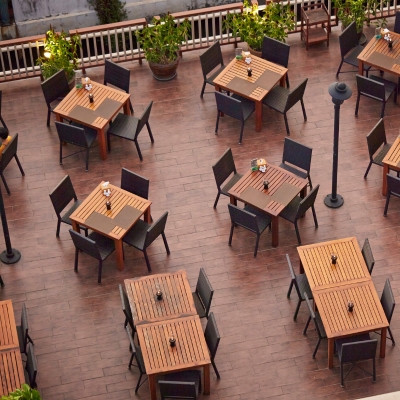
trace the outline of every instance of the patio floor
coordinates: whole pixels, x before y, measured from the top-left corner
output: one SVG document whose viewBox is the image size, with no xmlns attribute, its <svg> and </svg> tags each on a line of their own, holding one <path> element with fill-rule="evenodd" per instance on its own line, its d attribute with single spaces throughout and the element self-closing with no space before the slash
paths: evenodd
<svg viewBox="0 0 400 400">
<path fill-rule="evenodd" d="M 199 96 L 202 82 L 198 51 L 185 53 L 175 80 L 164 84 L 154 80 L 145 62 L 140 66 L 137 62 L 122 64 L 131 70 L 131 97 L 136 116 L 140 115 L 145 105 L 154 99 L 150 122 L 155 141 L 152 146 L 145 128 L 138 139 L 145 159 L 141 163 L 133 143 L 116 139 L 107 161 L 100 161 L 97 147 L 91 150 L 89 172 L 85 172 L 83 155 L 67 158 L 61 167 L 58 161 L 59 143 L 53 116 L 50 129 L 46 127 L 46 107 L 38 78 L 3 84 L 3 116 L 12 134 L 19 133 L 19 157 L 27 175 L 23 178 L 13 160 L 4 174 L 11 189 L 11 197 L 3 191 L 13 247 L 21 251 L 22 259 L 15 265 L 0 267 L 6 286 L 0 290 L 0 300 L 12 298 L 18 322 L 22 303 L 26 304 L 38 362 L 38 386 L 45 400 L 102 400 L 149 399 L 147 382 L 134 394 L 138 371 L 126 369 L 130 356 L 117 284 L 128 278 L 147 274 L 143 253 L 126 248 L 125 270 L 118 272 L 113 255 L 104 263 L 102 284 L 97 286 L 97 262 L 81 254 L 79 274 L 73 272 L 74 250 L 66 225 L 62 226 L 60 239 L 55 237 L 56 219 L 48 194 L 66 174 L 70 175 L 79 198 L 85 198 L 102 179 L 119 185 L 121 167 L 126 167 L 150 179 L 150 195 L 153 219 L 169 209 L 166 234 L 172 253 L 167 257 L 161 238 L 151 245 L 149 253 L 154 274 L 185 268 L 194 288 L 200 267 L 204 267 L 215 291 L 212 307 L 222 337 L 216 360 L 222 378 L 218 382 L 212 370 L 210 396 L 200 396 L 208 400 L 305 399 L 353 399 L 400 390 L 400 354 L 398 346 L 387 345 L 386 358 L 377 360 L 377 383 L 357 369 L 351 373 L 343 390 L 340 386 L 338 359 L 333 370 L 327 369 L 327 342 L 322 343 L 315 359 L 311 357 L 317 338 L 312 328 L 306 337 L 301 334 L 308 314 L 303 303 L 297 323 L 292 320 L 297 298 L 293 291 L 291 300 L 286 299 L 289 277 L 285 254 L 290 254 L 293 264 L 298 268 L 297 241 L 293 225 L 281 219 L 279 248 L 272 248 L 270 234 L 267 230 L 261 238 L 258 258 L 253 258 L 255 236 L 239 229 L 235 232 L 232 248 L 227 245 L 230 225 L 226 197 L 221 198 L 217 208 L 213 210 L 216 188 L 211 166 L 228 147 L 232 148 L 239 173 L 247 170 L 251 158 L 263 156 L 271 163 L 280 163 L 286 131 L 282 116 L 264 107 L 263 130 L 257 134 L 254 129 L 254 114 L 246 123 L 243 144 L 238 146 L 239 122 L 227 117 L 222 118 L 218 137 L 214 133 L 216 114 L 215 99 L 210 86 L 202 101 Z M 288 114 L 291 137 L 313 148 L 311 176 L 314 184 L 321 184 L 316 206 L 319 228 L 315 230 L 311 213 L 299 222 L 303 244 L 356 235 L 361 244 L 368 236 L 376 261 L 373 278 L 379 294 L 386 279 L 390 278 L 395 296 L 399 300 L 400 276 L 399 262 L 400 248 L 400 200 L 392 198 L 387 219 L 383 217 L 384 199 L 381 194 L 382 169 L 373 165 L 366 181 L 362 177 L 368 164 L 366 136 L 380 117 L 380 104 L 362 97 L 358 119 L 354 115 L 356 96 L 355 73 L 340 74 L 340 79 L 351 86 L 354 96 L 342 105 L 339 162 L 338 191 L 345 199 L 344 207 L 334 210 L 325 207 L 323 199 L 331 190 L 333 123 L 333 105 L 327 90 L 335 75 L 340 60 L 338 44 L 339 28 L 334 28 L 329 48 L 324 44 L 315 46 L 306 51 L 297 34 L 289 37 L 291 51 L 289 69 L 292 88 L 305 78 L 309 78 L 304 100 L 309 120 L 304 123 L 299 103 Z M 399 133 L 400 108 L 391 101 L 387 104 L 385 120 L 388 141 L 392 143 Z M 396 308 L 391 326 L 394 336 L 400 340 L 400 310 Z M 102 82 L 102 67 L 86 71 L 92 79 Z M 234 47 L 223 46 L 224 59 L 228 61 L 234 56 Z M 373 26 L 366 34 L 372 36 Z"/>
</svg>

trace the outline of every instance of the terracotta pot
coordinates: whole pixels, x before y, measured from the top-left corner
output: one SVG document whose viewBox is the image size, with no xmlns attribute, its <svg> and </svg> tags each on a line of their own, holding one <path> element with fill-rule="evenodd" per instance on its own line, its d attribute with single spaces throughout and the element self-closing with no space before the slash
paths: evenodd
<svg viewBox="0 0 400 400">
<path fill-rule="evenodd" d="M 149 66 L 152 72 L 155 79 L 162 81 L 167 81 L 173 79 L 177 74 L 177 72 L 176 72 L 180 59 L 179 55 L 176 60 L 169 64 L 161 64 L 150 62 L 149 61 Z"/>
<path fill-rule="evenodd" d="M 253 55 L 260 58 L 262 57 L 262 52 L 260 51 L 253 50 L 248 44 L 248 51 Z"/>
</svg>

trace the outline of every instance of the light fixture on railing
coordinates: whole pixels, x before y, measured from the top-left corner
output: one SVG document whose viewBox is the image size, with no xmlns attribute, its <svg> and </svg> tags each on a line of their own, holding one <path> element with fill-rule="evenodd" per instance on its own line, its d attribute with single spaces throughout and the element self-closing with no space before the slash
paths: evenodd
<svg viewBox="0 0 400 400">
<path fill-rule="evenodd" d="M 51 56 L 51 53 L 47 51 L 44 52 L 44 57 L 48 58 L 48 60 Z"/>
</svg>

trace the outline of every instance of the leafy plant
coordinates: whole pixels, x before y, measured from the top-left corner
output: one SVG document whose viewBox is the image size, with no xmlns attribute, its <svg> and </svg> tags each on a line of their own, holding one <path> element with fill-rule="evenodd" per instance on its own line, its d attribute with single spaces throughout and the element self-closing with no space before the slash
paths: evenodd
<svg viewBox="0 0 400 400">
<path fill-rule="evenodd" d="M 186 19 L 182 22 L 176 24 L 172 15 L 168 13 L 159 19 L 153 18 L 151 24 L 136 32 L 136 36 L 139 43 L 145 54 L 146 59 L 150 62 L 161 64 L 168 64 L 176 60 L 181 44 L 189 38 L 191 26 L 190 22 Z"/>
<path fill-rule="evenodd" d="M 16 390 L 8 395 L 9 396 L 3 396 L 2 395 L 1 400 L 41 400 L 40 394 L 37 390 L 30 388 L 28 384 L 23 384 L 21 388 Z"/>
<path fill-rule="evenodd" d="M 63 31 L 57 33 L 50 25 L 50 29 L 46 34 L 44 50 L 45 50 L 44 56 L 39 57 L 37 60 L 37 64 L 41 66 L 42 74 L 45 79 L 49 78 L 57 72 L 62 69 L 65 71 L 68 80 L 72 79 L 74 75 L 74 70 L 78 68 L 78 50 L 81 45 L 80 36 L 76 34 L 68 38 L 67 33 Z"/>
<path fill-rule="evenodd" d="M 112 23 L 119 22 L 127 18 L 127 13 L 124 7 L 126 3 L 119 0 L 88 0 L 89 5 L 95 10 L 98 16 L 100 24 L 108 24 Z"/>
<path fill-rule="evenodd" d="M 273 1 L 267 4 L 261 17 L 257 3 L 250 5 L 248 0 L 245 0 L 243 4 L 243 13 L 229 13 L 224 23 L 226 29 L 231 29 L 234 35 L 241 37 L 241 40 L 246 42 L 254 50 L 261 51 L 264 36 L 268 36 L 280 41 L 285 42 L 287 37 L 288 31 L 293 30 L 295 26 L 294 17 L 294 13 L 291 11 L 290 4 L 284 5 L 278 2 Z"/>
</svg>

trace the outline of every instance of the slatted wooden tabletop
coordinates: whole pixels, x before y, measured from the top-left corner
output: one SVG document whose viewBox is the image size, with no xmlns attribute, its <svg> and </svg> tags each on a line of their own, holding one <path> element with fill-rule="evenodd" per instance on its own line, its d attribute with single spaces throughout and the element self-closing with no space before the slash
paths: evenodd
<svg viewBox="0 0 400 400">
<path fill-rule="evenodd" d="M 400 169 L 400 137 L 398 137 L 394 142 L 390 149 L 386 155 L 383 160 L 383 164 L 384 164 L 388 165 L 390 169 Z"/>
<path fill-rule="evenodd" d="M 154 322 L 197 314 L 185 269 L 173 273 L 160 274 L 125 280 L 125 285 L 134 319 L 135 326 L 145 323 Z M 159 288 L 163 294 L 161 300 L 157 300 L 156 293 Z"/>
<path fill-rule="evenodd" d="M 0 350 L 4 350 L 8 349 L 19 348 L 19 344 L 14 315 L 12 304 L 11 300 L 0 301 Z"/>
</svg>

